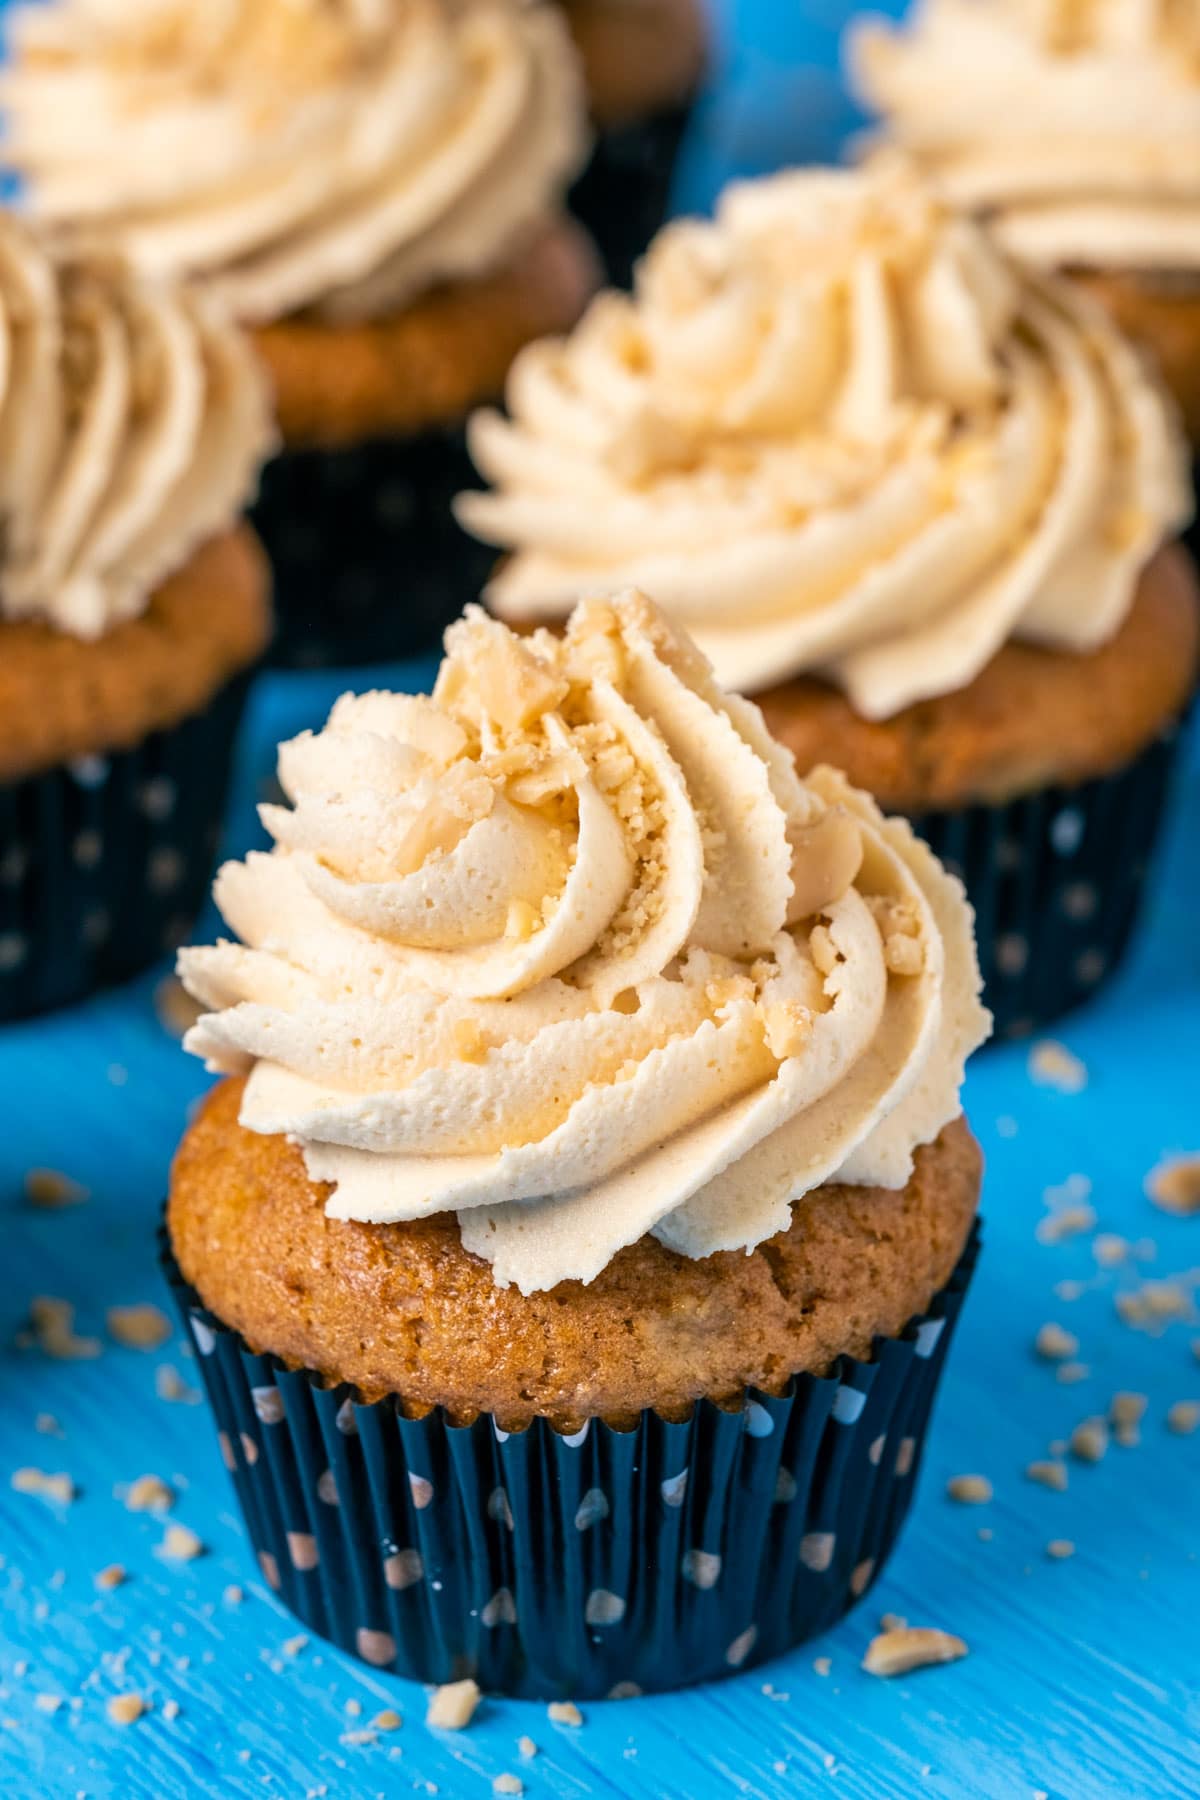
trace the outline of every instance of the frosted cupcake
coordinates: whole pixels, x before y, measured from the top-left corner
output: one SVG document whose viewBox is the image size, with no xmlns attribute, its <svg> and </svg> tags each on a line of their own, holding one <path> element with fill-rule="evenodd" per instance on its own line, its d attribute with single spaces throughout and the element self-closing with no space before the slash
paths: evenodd
<svg viewBox="0 0 1200 1800">
<path fill-rule="evenodd" d="M 802 768 L 826 754 L 889 807 L 907 812 L 965 875 L 977 909 L 990 1002 L 1006 1029 L 1023 1028 L 1089 994 L 1118 958 L 1130 928 L 1164 793 L 1171 737 L 1194 684 L 1198 623 L 1194 571 L 1172 539 L 1192 513 L 1182 437 L 1152 374 L 1085 295 L 1014 264 L 969 220 L 946 210 L 906 165 L 888 158 L 858 172 L 795 172 L 728 189 L 714 221 L 669 226 L 649 252 L 633 296 L 601 295 L 572 336 L 530 347 L 509 378 L 507 416 L 488 410 L 471 421 L 470 447 L 493 492 L 462 496 L 458 516 L 481 537 L 509 552 L 485 592 L 496 613 L 524 626 L 563 618 L 578 594 L 640 583 L 691 630 L 723 682 L 753 695 Z"/>
<path fill-rule="evenodd" d="M 279 772 L 291 805 L 263 810 L 275 849 L 221 871 L 216 898 L 240 941 L 185 952 L 180 973 L 207 1010 L 186 1043 L 226 1077 L 188 1131 L 172 1171 L 167 1253 L 264 1574 L 305 1621 L 372 1663 L 426 1680 L 473 1675 L 489 1689 L 579 1697 L 695 1682 L 777 1653 L 836 1618 L 874 1579 L 906 1511 L 934 1387 L 973 1258 L 980 1157 L 959 1111 L 963 1063 L 988 1030 L 964 893 L 913 834 L 827 767 L 801 780 L 753 706 L 722 694 L 703 659 L 644 599 L 582 606 L 563 637 L 521 640 L 474 610 L 452 629 L 432 700 L 377 693 L 340 699 L 323 731 L 282 746 Z"/>
<path fill-rule="evenodd" d="M 273 444 L 267 388 L 248 342 L 202 297 L 172 290 L 120 267 L 59 258 L 12 216 L 0 214 L 0 677 L 0 1020 L 64 1002 L 150 963 L 180 941 L 205 895 L 215 853 L 230 755 L 248 673 L 270 636 L 266 562 L 238 515 L 255 490 L 259 463 Z"/>
<path fill-rule="evenodd" d="M 1006 247 L 1044 270 L 1068 269 L 1100 298 L 1124 329 L 1153 349 L 1188 421 L 1193 441 L 1200 444 L 1200 8 L 1188 0 L 925 0 L 907 25 L 863 24 L 850 37 L 851 69 L 865 101 L 882 115 L 889 135 L 916 157 L 954 203 L 987 219 Z"/>
<path fill-rule="evenodd" d="M 142 272 L 187 277 L 247 324 L 273 379 L 284 450 L 268 469 L 254 519 L 274 561 L 281 616 L 278 655 L 300 665 L 366 660 L 434 646 L 474 573 L 471 549 L 448 517 L 448 501 L 464 475 L 461 423 L 470 407 L 499 392 L 514 351 L 534 337 L 572 324 L 596 282 L 592 247 L 561 210 L 567 185 L 586 157 L 588 136 L 576 55 L 556 7 L 494 0 L 249 0 L 237 7 L 197 7 L 180 0 L 100 9 L 82 0 L 18 7 L 8 18 L 9 64 L 0 86 L 6 117 L 5 162 L 20 178 L 21 204 L 68 242 L 116 246 Z"/>
</svg>

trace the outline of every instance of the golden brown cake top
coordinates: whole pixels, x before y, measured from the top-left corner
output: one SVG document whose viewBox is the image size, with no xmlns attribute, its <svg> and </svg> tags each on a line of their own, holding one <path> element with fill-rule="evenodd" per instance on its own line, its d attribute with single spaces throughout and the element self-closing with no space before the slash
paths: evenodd
<svg viewBox="0 0 1200 1800">
<path fill-rule="evenodd" d="M 1136 353 L 1085 295 L 1022 269 L 973 222 L 948 210 L 907 161 L 886 156 L 859 170 L 798 170 L 727 188 L 713 221 L 678 221 L 661 232 L 641 265 L 633 295 L 601 294 L 569 337 L 533 345 L 515 360 L 506 388 L 507 416 L 485 410 L 470 423 L 470 451 L 493 491 L 460 496 L 457 515 L 471 532 L 509 551 L 485 594 L 494 612 L 519 621 L 561 618 L 581 594 L 640 585 L 690 630 L 725 684 L 751 694 L 792 676 L 821 672 L 870 720 L 966 686 L 1010 638 L 1084 652 L 1112 637 L 1129 607 L 1141 569 L 1192 514 L 1184 442 L 1169 404 Z"/>
<path fill-rule="evenodd" d="M 44 238 L 7 213 L 0 216 L 0 513 L 4 527 L 0 556 L 0 629 L 5 622 L 38 621 L 82 639 L 93 640 L 144 611 L 154 590 L 208 540 L 233 526 L 256 487 L 259 466 L 274 441 L 266 385 L 251 347 L 238 330 L 201 297 L 139 276 L 115 259 L 82 261 L 59 252 Z"/>
<path fill-rule="evenodd" d="M 9 62 L 0 79 L 6 126 L 3 159 L 22 177 L 24 204 L 68 238 L 116 246 L 142 270 L 189 277 L 247 321 L 265 322 L 317 304 L 334 316 L 377 317 L 443 281 L 469 278 L 496 267 L 555 209 L 587 152 L 585 106 L 576 55 L 556 7 L 519 0 L 238 0 L 136 0 L 98 7 L 89 0 L 59 0 L 56 5 L 26 4 L 9 13 Z"/>
<path fill-rule="evenodd" d="M 447 655 L 431 699 L 376 693 L 339 700 L 325 729 L 282 746 L 279 777 L 292 806 L 260 809 L 276 849 L 221 871 L 216 899 L 241 942 L 183 952 L 181 975 L 209 1011 L 186 1040 L 216 1070 L 249 1071 L 241 1118 L 253 1130 L 296 1137 L 313 1180 L 331 1183 L 330 1216 L 389 1223 L 456 1211 L 465 1244 L 526 1293 L 596 1276 L 619 1249 L 649 1232 L 688 1257 L 752 1246 L 785 1227 L 793 1200 L 828 1178 L 903 1186 L 916 1148 L 957 1114 L 964 1060 L 986 1032 L 968 907 L 959 885 L 901 822 L 888 820 L 830 768 L 801 779 L 750 703 L 723 694 L 697 651 L 642 597 L 582 605 L 563 635 L 521 639 L 474 609 L 447 633 Z"/>
</svg>

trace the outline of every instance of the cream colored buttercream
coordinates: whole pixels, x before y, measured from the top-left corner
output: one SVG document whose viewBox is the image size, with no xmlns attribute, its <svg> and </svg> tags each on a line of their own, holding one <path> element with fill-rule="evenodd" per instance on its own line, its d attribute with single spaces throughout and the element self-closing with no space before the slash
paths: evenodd
<svg viewBox="0 0 1200 1800">
<path fill-rule="evenodd" d="M 802 171 L 728 189 L 714 221 L 670 225 L 649 251 L 633 295 L 603 294 L 569 338 L 534 344 L 515 361 L 507 389 L 508 417 L 486 410 L 471 420 L 471 453 L 494 492 L 460 496 L 457 513 L 470 531 L 511 551 L 486 592 L 494 611 L 513 619 L 561 618 L 580 594 L 641 585 L 688 627 L 726 685 L 750 693 L 810 670 L 842 684 L 860 713 L 873 718 L 968 684 L 1011 635 L 1085 652 L 1118 630 L 1146 561 L 1191 512 L 1183 443 L 1163 397 L 1138 358 L 1083 296 L 1017 270 L 972 222 L 944 210 L 906 164 L 888 157 L 859 172 Z"/>
<path fill-rule="evenodd" d="M 204 299 L 138 277 L 116 263 L 91 266 L 54 256 L 42 241 L 11 215 L 0 216 L 0 514 L 5 527 L 0 552 L 0 620 L 39 619 L 82 638 L 93 638 L 142 610 L 153 590 L 207 539 L 233 524 L 253 492 L 259 466 L 273 445 L 269 396 L 249 343 Z"/>
<path fill-rule="evenodd" d="M 138 268 L 201 282 L 239 317 L 257 323 L 317 304 L 333 317 L 373 317 L 442 281 L 468 279 L 501 265 L 556 206 L 586 152 L 584 105 L 573 47 L 555 6 L 508 0 L 172 0 L 61 0 L 18 7 L 9 24 L 9 67 L 0 74 L 0 100 L 6 113 L 5 160 L 22 178 L 27 207 L 70 239 L 116 245 Z"/>
<path fill-rule="evenodd" d="M 830 1177 L 903 1186 L 916 1148 L 957 1114 L 964 1059 L 988 1031 L 965 895 L 912 834 L 826 768 L 802 782 L 750 703 L 722 694 L 704 660 L 649 602 L 635 595 L 580 607 L 561 640 L 543 632 L 523 641 L 475 609 L 447 634 L 447 654 L 432 699 L 375 693 L 339 700 L 324 730 L 282 746 L 279 777 L 292 806 L 261 809 L 276 847 L 220 872 L 217 903 L 242 942 L 183 951 L 179 971 L 207 1012 L 186 1041 L 214 1070 L 249 1071 L 241 1118 L 248 1128 L 298 1139 L 312 1179 L 332 1183 L 331 1217 L 391 1223 L 456 1209 L 465 1243 L 525 1292 L 595 1276 L 621 1247 L 651 1231 L 688 1257 L 754 1245 L 787 1225 L 791 1201 Z"/>
<path fill-rule="evenodd" d="M 917 157 L 955 203 L 986 215 L 1009 247 L 1038 265 L 1200 272 L 1200 9 L 1195 0 L 925 0 L 905 26 L 875 20 L 857 27 L 850 39 L 850 67 L 865 101 L 883 115 L 889 135 Z"/>
</svg>

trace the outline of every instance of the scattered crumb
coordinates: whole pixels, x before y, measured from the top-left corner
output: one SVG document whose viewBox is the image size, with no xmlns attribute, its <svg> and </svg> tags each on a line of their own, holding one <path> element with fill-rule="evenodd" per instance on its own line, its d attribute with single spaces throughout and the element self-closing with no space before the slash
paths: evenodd
<svg viewBox="0 0 1200 1800">
<path fill-rule="evenodd" d="M 1044 1244 L 1056 1244 L 1070 1237 L 1079 1235 L 1094 1229 L 1097 1219 L 1094 1208 L 1084 1203 L 1065 1207 L 1040 1221 L 1035 1232 L 1038 1241 Z"/>
<path fill-rule="evenodd" d="M 551 1702 L 547 1709 L 547 1715 L 551 1722 L 579 1728 L 585 1721 L 577 1705 L 572 1702 L 566 1702 Z"/>
<path fill-rule="evenodd" d="M 148 1474 L 140 1477 L 131 1483 L 125 1496 L 125 1507 L 132 1512 L 160 1512 L 169 1510 L 174 1504 L 175 1494 L 166 1482 L 156 1475 Z"/>
<path fill-rule="evenodd" d="M 180 1703 L 174 1699 L 169 1699 L 164 1702 L 161 1710 L 163 1718 L 168 1722 L 173 1722 L 180 1714 Z"/>
<path fill-rule="evenodd" d="M 1092 1250 L 1093 1256 L 1098 1265 L 1105 1268 L 1115 1268 L 1128 1260 L 1130 1253 L 1130 1245 L 1124 1237 L 1114 1233 L 1100 1233 L 1093 1239 Z"/>
<path fill-rule="evenodd" d="M 1138 1289 L 1117 1295 L 1115 1301 L 1116 1309 L 1123 1322 L 1135 1328 L 1151 1330 L 1168 1322 L 1191 1317 L 1193 1312 L 1192 1295 L 1182 1279 L 1169 1278 L 1143 1283 Z"/>
<path fill-rule="evenodd" d="M 825 1678 L 829 1676 L 833 1665 L 830 1657 L 817 1657 L 813 1663 L 814 1670 L 818 1676 Z"/>
<path fill-rule="evenodd" d="M 170 975 L 159 982 L 155 988 L 153 1000 L 155 1013 L 162 1028 L 171 1036 L 181 1040 L 205 1010 L 187 991 L 176 976 Z"/>
<path fill-rule="evenodd" d="M 523 1735 L 517 1741 L 517 1747 L 521 1756 L 527 1759 L 531 1759 L 539 1755 L 539 1748 L 535 1741 L 527 1735 Z"/>
<path fill-rule="evenodd" d="M 1067 1385 L 1076 1384 L 1089 1378 L 1091 1373 L 1089 1365 L 1076 1361 L 1069 1361 L 1059 1365 L 1056 1371 L 1056 1379 L 1061 1383 Z"/>
<path fill-rule="evenodd" d="M 33 1339 L 45 1354 L 58 1360 L 83 1360 L 97 1358 L 102 1352 L 102 1345 L 97 1338 L 76 1335 L 74 1331 L 75 1306 L 65 1300 L 48 1296 L 38 1296 L 31 1302 L 30 1317 Z"/>
<path fill-rule="evenodd" d="M 205 1547 L 201 1539 L 191 1528 L 173 1521 L 168 1526 L 158 1553 L 170 1561 L 191 1561 L 204 1554 Z"/>
<path fill-rule="evenodd" d="M 988 1542 L 992 1541 L 994 1534 L 993 1529 L 986 1527 L 980 1527 L 977 1531 L 977 1538 L 983 1542 Z"/>
<path fill-rule="evenodd" d="M 993 1486 L 986 1476 L 967 1474 L 951 1478 L 947 1484 L 947 1493 L 950 1498 L 962 1504 L 972 1505 L 988 1503 L 993 1497 Z"/>
<path fill-rule="evenodd" d="M 1148 1398 L 1145 1394 L 1121 1391 L 1114 1394 L 1110 1402 L 1109 1415 L 1111 1422 L 1118 1426 L 1139 1424 L 1145 1415 L 1148 1405 Z"/>
<path fill-rule="evenodd" d="M 1059 1460 L 1037 1460 L 1028 1464 L 1025 1471 L 1027 1478 L 1048 1488 L 1058 1491 L 1067 1491 L 1069 1481 L 1067 1466 Z"/>
<path fill-rule="evenodd" d="M 1102 1417 L 1096 1416 L 1083 1421 L 1072 1431 L 1069 1443 L 1071 1454 L 1083 1461 L 1098 1463 L 1106 1454 L 1109 1444 L 1109 1435 L 1107 1423 Z"/>
<path fill-rule="evenodd" d="M 115 1563 L 107 1566 L 99 1571 L 94 1578 L 94 1584 L 100 1591 L 110 1591 L 124 1584 L 128 1578 L 126 1569 L 122 1565 Z"/>
<path fill-rule="evenodd" d="M 968 1647 L 961 1638 L 935 1628 L 906 1627 L 882 1633 L 873 1639 L 868 1648 L 862 1664 L 865 1671 L 877 1676 L 890 1677 L 927 1666 L 955 1661 L 968 1654 Z"/>
<path fill-rule="evenodd" d="M 111 1722 L 121 1725 L 129 1725 L 138 1721 L 147 1710 L 147 1704 L 139 1694 L 129 1693 L 110 1697 L 106 1705 L 106 1712 Z"/>
<path fill-rule="evenodd" d="M 1030 1077 L 1037 1084 L 1053 1088 L 1064 1094 L 1072 1095 L 1081 1093 L 1087 1085 L 1088 1072 L 1085 1064 L 1063 1044 L 1054 1040 L 1046 1039 L 1035 1044 L 1030 1053 L 1027 1066 Z"/>
<path fill-rule="evenodd" d="M 1053 1539 L 1046 1546 L 1046 1555 L 1055 1560 L 1065 1560 L 1074 1556 L 1076 1547 L 1072 1540 L 1065 1539 Z"/>
<path fill-rule="evenodd" d="M 378 1731 L 391 1732 L 400 1729 L 403 1723 L 401 1715 L 393 1709 L 387 1708 L 376 1714 L 370 1722 L 373 1729 Z"/>
<path fill-rule="evenodd" d="M 339 1742 L 343 1745 L 349 1747 L 364 1747 L 369 1746 L 377 1742 L 377 1734 L 374 1730 L 367 1728 L 346 1731 L 340 1735 Z"/>
<path fill-rule="evenodd" d="M 343 1709 L 347 1716 L 355 1718 L 361 1716 L 363 1710 L 362 1703 L 356 1698 L 351 1698 L 346 1701 Z"/>
<path fill-rule="evenodd" d="M 1076 1301 L 1081 1298 L 1086 1291 L 1086 1284 L 1078 1280 L 1071 1279 L 1058 1282 L 1053 1290 L 1057 1299 L 1069 1303 Z"/>
<path fill-rule="evenodd" d="M 202 1397 L 199 1390 L 188 1385 L 173 1365 L 165 1364 L 156 1368 L 155 1387 L 157 1396 L 164 1401 L 188 1404 L 198 1404 Z"/>
<path fill-rule="evenodd" d="M 47 1168 L 33 1168 L 25 1175 L 24 1192 L 27 1203 L 35 1208 L 55 1210 L 83 1203 L 90 1197 L 88 1189 L 62 1172 Z"/>
<path fill-rule="evenodd" d="M 75 1499 L 77 1490 L 71 1477 L 65 1473 L 48 1473 L 33 1467 L 17 1468 L 11 1478 L 11 1486 L 15 1492 L 33 1495 L 64 1505 L 69 1504 Z"/>
<path fill-rule="evenodd" d="M 524 1792 L 524 1785 L 519 1777 L 510 1773 L 502 1773 L 494 1778 L 492 1785 L 494 1794 L 505 1796 L 521 1796 Z"/>
<path fill-rule="evenodd" d="M 1079 1349 L 1079 1341 L 1076 1336 L 1056 1323 L 1051 1322 L 1041 1326 L 1037 1333 L 1034 1346 L 1037 1355 L 1043 1359 L 1057 1361 L 1073 1357 Z"/>
<path fill-rule="evenodd" d="M 107 1328 L 113 1340 L 126 1347 L 144 1349 L 158 1348 L 172 1335 L 171 1323 L 159 1307 L 145 1303 L 109 1308 L 106 1317 Z"/>
<path fill-rule="evenodd" d="M 310 1640 L 306 1634 L 298 1634 L 285 1641 L 282 1646 L 283 1653 L 289 1657 L 295 1657 L 308 1647 Z M 172 1529 L 183 1529 L 177 1526 Z"/>
<path fill-rule="evenodd" d="M 64 1437 L 65 1433 L 61 1424 L 55 1416 L 47 1412 L 39 1412 L 34 1419 L 35 1429 L 39 1434 L 52 1436 L 60 1438 Z"/>
<path fill-rule="evenodd" d="M 880 1631 L 885 1632 L 895 1630 L 902 1630 L 907 1627 L 908 1621 L 906 1617 L 886 1611 L 880 1618 Z"/>
<path fill-rule="evenodd" d="M 1178 1435 L 1192 1435 L 1200 1424 L 1200 1403 L 1193 1401 L 1178 1401 L 1169 1408 L 1166 1417 L 1167 1429 Z"/>
<path fill-rule="evenodd" d="M 1200 1154 L 1188 1154 L 1163 1159 L 1146 1177 L 1145 1190 L 1152 1202 L 1163 1210 L 1178 1216 L 1190 1216 L 1200 1213 Z"/>
<path fill-rule="evenodd" d="M 63 1703 L 62 1697 L 52 1693 L 45 1692 L 35 1695 L 34 1704 L 37 1710 L 52 1716 L 60 1709 Z"/>
<path fill-rule="evenodd" d="M 473 1679 L 467 1679 L 444 1685 L 436 1689 L 430 1700 L 426 1718 L 426 1724 L 436 1729 L 459 1730 L 469 1725 L 479 1703 L 481 1695 L 478 1685 Z"/>
</svg>

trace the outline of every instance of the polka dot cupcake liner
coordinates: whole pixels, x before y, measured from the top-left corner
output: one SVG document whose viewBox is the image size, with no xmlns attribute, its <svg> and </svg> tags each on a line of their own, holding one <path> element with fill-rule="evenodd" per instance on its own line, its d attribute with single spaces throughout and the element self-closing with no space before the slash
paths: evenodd
<svg viewBox="0 0 1200 1800">
<path fill-rule="evenodd" d="M 324 1388 L 319 1377 L 257 1353 L 212 1315 L 183 1280 L 163 1234 L 163 1262 L 198 1360 L 260 1571 L 269 1586 L 308 1628 L 379 1669 L 436 1684 L 472 1675 L 485 1690 L 527 1698 L 619 1698 L 718 1678 L 779 1655 L 836 1622 L 868 1590 L 887 1560 L 910 1506 L 935 1393 L 980 1246 L 977 1226 L 948 1285 L 896 1339 L 877 1340 L 871 1361 L 842 1358 L 829 1377 L 799 1376 L 780 1398 L 752 1390 L 734 1410 L 701 1401 L 681 1424 L 648 1411 L 627 1431 L 595 1419 L 567 1437 L 540 1420 L 510 1435 L 487 1415 L 455 1427 L 442 1412 L 406 1419 L 391 1399 L 363 1405 L 350 1387 Z"/>
<path fill-rule="evenodd" d="M 0 1022 L 75 1002 L 92 991 L 134 975 L 183 942 L 206 899 L 222 828 L 222 815 L 233 749 L 250 678 L 243 675 L 223 688 L 208 708 L 122 752 L 84 756 L 40 774 L 0 785 Z"/>
<path fill-rule="evenodd" d="M 600 132 L 591 161 L 572 188 L 569 198 L 570 209 L 598 244 L 612 285 L 622 289 L 630 287 L 635 264 L 668 216 L 674 169 L 692 111 L 688 104 L 620 128 Z"/>
<path fill-rule="evenodd" d="M 277 667 L 319 669 L 395 660 L 438 648 L 445 628 L 482 589 L 491 571 L 496 552 L 463 534 L 451 514 L 452 498 L 478 481 L 461 428 L 338 448 L 287 450 L 266 466 L 250 518 L 272 561 L 277 628 L 271 659 Z"/>
<path fill-rule="evenodd" d="M 947 866 L 962 877 L 976 912 L 976 930 L 986 1001 L 995 1016 L 996 1037 L 1018 1038 L 1034 1032 L 1093 997 L 1120 964 L 1134 932 L 1165 810 L 1182 721 L 1172 724 L 1136 760 L 1116 774 L 1070 787 L 1047 787 L 1010 803 L 914 816 L 913 824 Z"/>
</svg>

